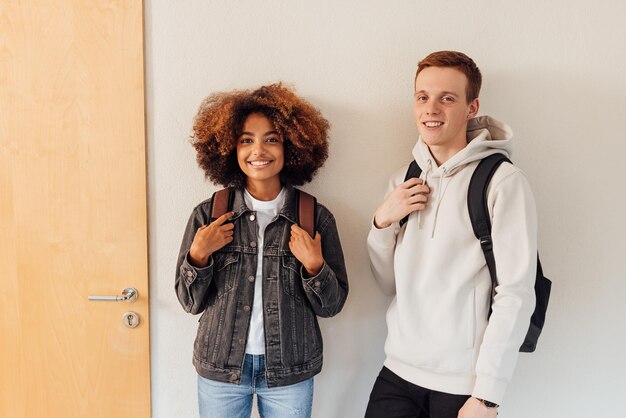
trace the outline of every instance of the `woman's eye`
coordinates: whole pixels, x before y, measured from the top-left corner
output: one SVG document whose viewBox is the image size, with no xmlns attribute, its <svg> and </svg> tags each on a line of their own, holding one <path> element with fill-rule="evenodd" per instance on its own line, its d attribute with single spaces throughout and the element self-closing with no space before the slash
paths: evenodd
<svg viewBox="0 0 626 418">
<path fill-rule="evenodd" d="M 272 143 L 280 142 L 278 138 L 274 137 L 270 137 L 272 138 L 267 138 L 266 141 Z"/>
<path fill-rule="evenodd" d="M 250 143 L 253 141 L 249 138 L 241 138 L 240 143 L 244 144 L 245 143 Z"/>
</svg>

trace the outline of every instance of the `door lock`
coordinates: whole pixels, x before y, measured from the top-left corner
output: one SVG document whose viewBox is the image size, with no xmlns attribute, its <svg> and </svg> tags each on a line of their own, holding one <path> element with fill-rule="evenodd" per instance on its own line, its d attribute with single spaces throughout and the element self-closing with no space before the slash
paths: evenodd
<svg viewBox="0 0 626 418">
<path fill-rule="evenodd" d="M 130 311 L 123 313 L 123 322 L 126 327 L 130 328 L 134 328 L 138 326 L 140 322 L 140 318 L 138 314 L 134 312 Z"/>
</svg>

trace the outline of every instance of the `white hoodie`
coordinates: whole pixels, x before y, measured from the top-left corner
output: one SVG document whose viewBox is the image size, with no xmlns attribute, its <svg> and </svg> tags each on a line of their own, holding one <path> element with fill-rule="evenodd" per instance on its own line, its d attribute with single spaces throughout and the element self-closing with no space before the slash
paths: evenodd
<svg viewBox="0 0 626 418">
<path fill-rule="evenodd" d="M 493 176 L 488 191 L 488 204 L 492 226 L 492 236 L 498 281 L 492 314 L 488 322 L 491 280 L 479 241 L 474 235 L 467 207 L 467 197 L 470 178 L 481 159 L 495 153 L 510 154 L 512 132 L 508 126 L 488 116 L 480 116 L 469 121 L 467 131 L 468 145 L 439 167 L 425 143 L 419 138 L 412 152 L 431 191 L 426 210 L 410 214 L 408 223 L 400 229 L 398 222 L 383 230 L 372 226 L 367 240 L 373 274 L 384 293 L 394 296 L 387 313 L 388 334 L 385 346 L 385 366 L 402 378 L 416 385 L 446 393 L 471 395 L 500 404 L 516 364 L 518 352 L 528 328 L 535 301 L 534 292 L 537 246 L 537 219 L 534 199 L 525 175 L 517 167 L 504 162 Z M 391 178 L 387 194 L 404 181 L 408 165 L 398 170 Z"/>
</svg>

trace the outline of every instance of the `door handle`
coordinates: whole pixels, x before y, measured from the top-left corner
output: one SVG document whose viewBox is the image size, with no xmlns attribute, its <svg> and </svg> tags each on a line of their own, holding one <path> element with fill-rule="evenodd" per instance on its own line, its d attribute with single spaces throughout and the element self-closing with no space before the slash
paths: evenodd
<svg viewBox="0 0 626 418">
<path fill-rule="evenodd" d="M 138 291 L 134 288 L 127 288 L 122 291 L 122 295 L 114 295 L 108 296 L 92 295 L 88 296 L 88 300 L 93 301 L 116 301 L 114 302 L 123 301 L 131 303 L 135 301 L 138 296 Z"/>
</svg>

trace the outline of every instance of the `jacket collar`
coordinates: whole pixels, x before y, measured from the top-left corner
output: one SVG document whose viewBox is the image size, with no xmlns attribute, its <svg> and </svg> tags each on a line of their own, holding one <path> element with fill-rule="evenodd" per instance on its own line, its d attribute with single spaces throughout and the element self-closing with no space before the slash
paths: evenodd
<svg viewBox="0 0 626 418">
<path fill-rule="evenodd" d="M 296 209 L 297 189 L 290 185 L 284 185 L 285 193 L 285 199 L 283 204 L 279 211 L 278 216 L 282 216 L 291 222 L 296 224 Z M 252 210 L 246 205 L 244 197 L 243 189 L 236 187 L 233 199 L 233 210 L 235 214 L 233 215 L 232 219 L 236 219 L 247 212 Z"/>
</svg>

